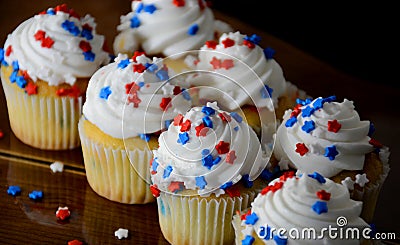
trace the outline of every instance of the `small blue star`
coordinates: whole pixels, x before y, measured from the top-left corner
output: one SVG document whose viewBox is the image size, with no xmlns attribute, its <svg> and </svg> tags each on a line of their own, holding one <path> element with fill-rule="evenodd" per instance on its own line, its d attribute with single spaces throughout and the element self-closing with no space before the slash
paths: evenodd
<svg viewBox="0 0 400 245">
<path fill-rule="evenodd" d="M 325 178 L 320 174 L 316 172 L 312 173 L 314 174 L 310 174 L 307 176 L 315 179 L 320 183 L 322 184 L 326 182 Z"/>
<path fill-rule="evenodd" d="M 84 58 L 85 60 L 93 62 L 95 59 L 95 54 L 91 51 L 86 51 L 88 52 L 83 52 Z"/>
<path fill-rule="evenodd" d="M 263 179 L 268 180 L 272 179 L 274 175 L 273 173 L 266 169 L 264 169 L 261 174 L 261 176 Z"/>
<path fill-rule="evenodd" d="M 211 117 L 206 116 L 202 118 L 203 123 L 206 127 L 211 128 L 213 128 L 213 123 L 211 119 L 209 118 Z"/>
<path fill-rule="evenodd" d="M 198 176 L 200 177 L 195 177 L 196 185 L 197 186 L 201 189 L 204 189 L 207 184 L 206 180 L 205 182 L 205 177 L 203 176 Z"/>
<path fill-rule="evenodd" d="M 239 114 L 235 112 L 231 112 L 230 115 L 231 117 L 235 119 L 238 123 L 240 123 L 244 120 L 243 119 Z"/>
<path fill-rule="evenodd" d="M 143 11 L 148 13 L 153 14 L 157 9 L 155 5 L 153 4 L 147 4 L 149 5 L 145 5 L 143 8 Z"/>
<path fill-rule="evenodd" d="M 7 191 L 8 194 L 14 196 L 20 195 L 21 193 L 21 188 L 18 186 L 9 186 L 9 187 Z"/>
<path fill-rule="evenodd" d="M 276 52 L 275 50 L 270 47 L 268 47 L 263 50 L 265 58 L 268 60 L 273 58 Z"/>
<path fill-rule="evenodd" d="M 164 179 L 169 177 L 171 173 L 173 170 L 172 166 L 168 165 L 164 170 L 163 177 Z"/>
<path fill-rule="evenodd" d="M 27 82 L 23 76 L 17 76 L 16 79 L 16 84 L 21 88 L 25 88 L 25 87 L 27 84 Z"/>
<path fill-rule="evenodd" d="M 182 144 L 182 145 L 186 144 L 189 140 L 189 136 L 187 132 L 183 132 L 185 133 L 181 133 L 177 136 L 180 138 L 178 138 L 177 142 Z"/>
<path fill-rule="evenodd" d="M 61 25 L 63 29 L 67 31 L 72 34 L 72 35 L 77 36 L 81 33 L 78 27 L 74 25 L 76 24 L 72 21 L 65 20 Z"/>
<path fill-rule="evenodd" d="M 232 186 L 234 184 L 230 181 L 228 182 L 227 182 L 221 186 L 220 185 L 220 189 L 223 189 L 224 190 Z"/>
<path fill-rule="evenodd" d="M 99 97 L 103 99 L 107 100 L 109 96 L 112 92 L 110 88 L 110 86 L 105 86 L 107 87 L 103 87 L 100 91 Z"/>
<path fill-rule="evenodd" d="M 290 118 L 286 121 L 285 126 L 288 127 L 286 128 L 291 127 L 297 122 L 297 118 L 296 117 L 292 117 Z"/>
<path fill-rule="evenodd" d="M 325 103 L 324 99 L 320 98 L 318 98 L 314 101 L 313 106 L 313 108 L 316 110 L 318 110 L 322 108 L 323 108 L 323 104 Z"/>
<path fill-rule="evenodd" d="M 139 13 L 143 10 L 144 6 L 144 4 L 143 3 L 139 3 L 136 8 L 135 12 L 138 13 Z"/>
<path fill-rule="evenodd" d="M 197 31 L 198 33 L 199 27 L 197 24 L 192 24 L 194 25 L 190 26 L 187 32 L 187 34 L 192 36 L 195 35 L 196 35 Z"/>
<path fill-rule="evenodd" d="M 202 112 L 208 116 L 215 114 L 215 110 L 213 108 L 205 106 L 203 106 L 202 111 Z"/>
<path fill-rule="evenodd" d="M 18 71 L 13 71 L 9 78 L 11 83 L 12 83 L 16 82 L 18 75 Z"/>
<path fill-rule="evenodd" d="M 120 61 L 117 65 L 117 67 L 123 69 L 128 66 L 130 62 L 129 59 L 123 59 L 125 60 L 120 60 Z"/>
<path fill-rule="evenodd" d="M 325 213 L 329 212 L 328 211 L 327 203 L 325 202 L 319 201 L 317 201 L 313 204 L 312 209 L 312 210 L 318 214 Z"/>
<path fill-rule="evenodd" d="M 149 142 L 150 140 L 150 134 L 139 134 L 140 138 L 146 142 Z"/>
<path fill-rule="evenodd" d="M 44 192 L 35 190 L 33 191 L 28 195 L 30 199 L 35 200 L 39 200 L 43 198 L 43 193 Z"/>
<path fill-rule="evenodd" d="M 252 245 L 254 243 L 255 239 L 256 238 L 251 237 L 253 236 L 247 235 L 246 236 L 242 241 L 242 245 Z"/>
<path fill-rule="evenodd" d="M 332 162 L 339 153 L 337 150 L 335 145 L 331 145 L 333 146 L 329 146 L 325 148 L 325 152 L 324 156 L 329 158 Z"/>
<path fill-rule="evenodd" d="M 307 98 L 304 100 L 303 100 L 299 98 L 297 98 L 296 101 L 297 104 L 302 104 L 300 105 L 305 106 L 311 103 L 312 102 L 311 98 Z"/>
<path fill-rule="evenodd" d="M 309 117 L 314 113 L 315 109 L 310 106 L 305 107 L 307 108 L 302 109 L 302 115 L 303 119 L 305 117 Z"/>
<path fill-rule="evenodd" d="M 265 99 L 266 98 L 270 98 L 272 95 L 273 89 L 268 86 L 269 85 L 264 85 L 264 89 L 263 87 L 260 91 L 261 93 L 261 97 Z"/>
<path fill-rule="evenodd" d="M 202 158 L 202 165 L 208 168 L 209 169 L 211 169 L 214 164 L 213 163 L 214 160 L 213 159 L 212 155 L 208 155 L 203 157 Z"/>
<path fill-rule="evenodd" d="M 18 61 L 13 61 L 12 63 L 13 71 L 18 71 L 19 69 L 19 65 Z"/>
<path fill-rule="evenodd" d="M 244 38 L 244 40 L 246 40 L 252 42 L 254 44 L 258 45 L 260 43 L 261 39 L 261 37 L 255 34 L 252 34 L 250 37 L 246 35 Z"/>
<path fill-rule="evenodd" d="M 81 34 L 81 36 L 85 38 L 87 40 L 91 40 L 93 39 L 93 35 L 91 30 L 86 28 L 83 28 Z"/>
<path fill-rule="evenodd" d="M 156 72 L 156 76 L 162 81 L 165 81 L 169 79 L 168 71 L 167 71 L 163 69 L 161 70 L 160 70 Z"/>
<path fill-rule="evenodd" d="M 253 181 L 251 181 L 249 176 L 248 174 L 244 174 L 242 178 L 244 186 L 247 188 L 251 188 L 253 185 Z"/>
<path fill-rule="evenodd" d="M 138 28 L 141 24 L 141 23 L 138 17 L 136 15 L 134 16 L 130 19 L 130 27 L 133 28 Z"/>
<path fill-rule="evenodd" d="M 305 121 L 303 126 L 300 128 L 307 133 L 309 133 L 315 129 L 315 125 L 314 121 L 310 120 L 312 121 Z"/>
<path fill-rule="evenodd" d="M 157 158 L 154 158 L 152 162 L 152 171 L 157 171 L 157 169 L 159 165 L 158 161 L 157 163 Z"/>
<path fill-rule="evenodd" d="M 259 219 L 257 215 L 255 214 L 257 213 L 252 212 L 254 213 L 250 213 L 252 214 L 246 216 L 245 224 L 254 225 L 258 220 Z"/>
</svg>

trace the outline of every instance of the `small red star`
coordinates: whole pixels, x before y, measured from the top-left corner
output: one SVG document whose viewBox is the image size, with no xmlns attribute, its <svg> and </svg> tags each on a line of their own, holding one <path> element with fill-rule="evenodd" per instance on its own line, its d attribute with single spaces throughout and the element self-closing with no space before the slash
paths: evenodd
<svg viewBox="0 0 400 245">
<path fill-rule="evenodd" d="M 240 197 L 240 191 L 237 185 L 233 185 L 229 187 L 230 188 L 225 189 L 225 192 L 231 197 Z"/>
<path fill-rule="evenodd" d="M 382 148 L 383 146 L 383 144 L 376 140 L 371 138 L 369 141 L 369 145 L 370 144 L 376 148 Z"/>
<path fill-rule="evenodd" d="M 136 59 L 138 56 L 145 55 L 145 52 L 139 51 L 135 51 L 132 57 L 132 60 L 135 62 L 137 62 L 137 59 Z"/>
<path fill-rule="evenodd" d="M 0 128 L 0 138 L 1 140 L 4 136 L 4 133 Z"/>
<path fill-rule="evenodd" d="M 206 136 L 207 133 L 209 129 L 208 127 L 204 127 L 206 126 L 202 123 L 200 124 L 199 125 L 195 127 L 196 132 L 196 136 Z"/>
<path fill-rule="evenodd" d="M 219 142 L 215 147 L 216 151 L 217 149 L 218 154 L 224 154 L 229 152 L 229 146 L 230 146 L 229 142 L 219 141 Z"/>
<path fill-rule="evenodd" d="M 68 208 L 69 207 L 59 207 L 57 211 L 56 212 L 56 217 L 61 220 L 65 220 L 69 218 L 70 216 L 70 212 Z"/>
<path fill-rule="evenodd" d="M 221 119 L 222 121 L 226 122 L 230 122 L 232 120 L 230 115 L 229 115 L 224 112 L 219 113 L 218 115 Z"/>
<path fill-rule="evenodd" d="M 235 152 L 233 149 L 231 152 L 230 150 L 227 154 L 226 159 L 225 161 L 230 164 L 234 164 L 233 163 L 237 157 L 235 154 Z"/>
<path fill-rule="evenodd" d="M 70 9 L 69 12 L 68 12 L 71 17 L 76 17 L 74 18 L 80 19 L 80 15 L 77 13 L 76 13 L 74 9 Z"/>
<path fill-rule="evenodd" d="M 6 50 L 5 55 L 8 56 L 12 53 L 13 49 L 12 51 L 12 46 L 10 46 L 12 45 L 8 46 Z"/>
<path fill-rule="evenodd" d="M 150 189 L 151 191 L 153 196 L 157 198 L 158 197 L 160 196 L 160 192 L 161 192 L 158 188 L 156 184 L 152 185 L 151 184 Z"/>
<path fill-rule="evenodd" d="M 141 102 L 142 101 L 138 98 L 137 93 L 133 93 L 135 94 L 131 94 L 128 98 L 127 101 L 128 99 L 128 104 L 132 103 L 134 104 L 134 108 L 138 108 L 138 107 Z"/>
<path fill-rule="evenodd" d="M 25 88 L 26 93 L 29 95 L 37 94 L 37 85 L 36 85 L 32 82 L 28 82 L 28 83 Z"/>
<path fill-rule="evenodd" d="M 232 59 L 226 59 L 224 60 L 223 60 L 221 64 L 221 68 L 226 68 L 224 69 L 228 70 L 233 67 L 234 67 L 234 63 Z"/>
<path fill-rule="evenodd" d="M 235 43 L 235 41 L 229 38 L 224 39 L 221 43 L 225 46 L 223 47 L 226 48 L 233 46 Z"/>
<path fill-rule="evenodd" d="M 179 191 L 183 190 L 184 185 L 183 182 L 180 182 L 175 181 L 171 182 L 169 186 L 168 187 L 168 188 L 170 191 L 175 193 Z"/>
<path fill-rule="evenodd" d="M 189 130 L 190 130 L 191 126 L 191 122 L 188 118 L 186 121 L 181 124 L 180 132 L 181 130 L 181 132 L 185 132 Z"/>
<path fill-rule="evenodd" d="M 54 42 L 54 40 L 53 40 L 49 37 L 45 37 L 42 41 L 41 46 L 47 48 L 51 48 L 53 46 Z"/>
<path fill-rule="evenodd" d="M 324 190 L 321 190 L 316 193 L 317 196 L 320 200 L 329 201 L 331 196 L 331 193 L 329 193 Z"/>
<path fill-rule="evenodd" d="M 23 76 L 25 80 L 30 80 L 31 79 L 27 71 L 28 70 L 19 70 L 21 71 L 21 75 Z"/>
<path fill-rule="evenodd" d="M 243 42 L 243 46 L 244 45 L 251 49 L 255 48 L 255 44 L 254 43 L 249 41 L 250 40 L 244 40 Z"/>
<path fill-rule="evenodd" d="M 161 109 L 164 111 L 168 110 L 168 108 L 169 108 L 173 105 L 170 103 L 172 99 L 168 97 L 163 97 L 160 104 L 159 104 Z"/>
<path fill-rule="evenodd" d="M 45 37 L 45 33 L 46 35 L 45 31 L 41 30 L 38 30 L 34 35 L 35 40 L 40 41 L 44 39 Z"/>
<path fill-rule="evenodd" d="M 79 47 L 83 52 L 87 52 L 92 50 L 92 48 L 89 42 L 82 40 L 81 42 L 80 40 Z"/>
<path fill-rule="evenodd" d="M 247 216 L 251 214 L 251 209 L 248 209 L 248 211 L 240 216 L 241 218 L 241 220 L 245 220 Z"/>
<path fill-rule="evenodd" d="M 131 82 L 133 83 L 127 84 L 126 83 L 125 87 L 126 94 L 133 94 L 137 92 L 140 88 L 140 86 L 138 86 L 135 82 Z"/>
<path fill-rule="evenodd" d="M 57 6 L 53 9 L 57 12 L 60 11 L 65 13 L 69 13 L 68 8 L 66 4 L 62 4 Z"/>
<path fill-rule="evenodd" d="M 173 123 L 174 126 L 178 126 L 181 125 L 181 124 L 183 120 L 183 115 L 181 114 L 177 114 L 179 115 L 175 116 Z"/>
<path fill-rule="evenodd" d="M 305 144 L 303 143 L 297 143 L 296 145 L 296 149 L 295 151 L 301 155 L 302 156 L 303 156 L 309 151 Z"/>
<path fill-rule="evenodd" d="M 301 104 L 297 104 L 299 105 L 296 105 L 291 113 L 290 117 L 297 117 L 301 112 L 301 108 L 300 110 Z"/>
<path fill-rule="evenodd" d="M 92 31 L 93 29 L 89 24 L 85 23 L 86 24 L 82 25 L 82 28 L 87 30 Z"/>
<path fill-rule="evenodd" d="M 181 88 L 179 86 L 175 86 L 173 90 L 173 95 L 177 95 L 181 93 Z"/>
<path fill-rule="evenodd" d="M 185 6 L 185 0 L 173 0 L 173 4 L 178 7 L 181 7 Z"/>
<path fill-rule="evenodd" d="M 280 182 L 276 182 L 272 185 L 269 185 L 265 187 L 265 188 L 261 190 L 261 195 L 264 195 L 271 191 L 274 192 L 275 192 L 280 189 L 282 188 L 283 184 L 283 182 L 278 181 Z"/>
<path fill-rule="evenodd" d="M 214 49 L 215 49 L 218 43 L 217 42 L 213 40 L 208 40 L 210 41 L 206 41 L 206 43 L 205 43 L 207 47 L 207 48 Z"/>
<path fill-rule="evenodd" d="M 342 125 L 341 125 L 336 119 L 332 121 L 328 121 L 328 131 L 336 133 L 339 131 Z"/>
<path fill-rule="evenodd" d="M 215 57 L 213 57 L 211 61 L 210 62 L 210 63 L 213 67 L 213 69 L 217 69 L 221 68 L 221 60 L 220 60 Z"/>
<path fill-rule="evenodd" d="M 295 176 L 295 172 L 293 171 L 289 171 L 285 172 L 282 176 L 281 174 L 280 179 L 282 181 L 285 181 L 289 178 L 293 178 Z"/>
<path fill-rule="evenodd" d="M 134 65 L 133 66 L 133 71 L 139 73 L 143 73 L 146 69 L 147 68 L 143 65 L 141 64 L 136 64 Z"/>
<path fill-rule="evenodd" d="M 61 96 L 67 96 L 76 98 L 80 96 L 81 92 L 77 86 L 75 85 L 74 85 L 70 88 L 61 88 L 56 91 L 56 95 Z"/>
<path fill-rule="evenodd" d="M 78 240 L 71 240 L 73 241 L 68 241 L 68 245 L 81 245 L 84 244 L 80 241 Z"/>
</svg>

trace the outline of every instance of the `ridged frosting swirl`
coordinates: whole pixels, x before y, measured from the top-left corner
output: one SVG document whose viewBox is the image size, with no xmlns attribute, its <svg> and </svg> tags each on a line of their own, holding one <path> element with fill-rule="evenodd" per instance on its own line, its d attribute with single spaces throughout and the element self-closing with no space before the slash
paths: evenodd
<svg viewBox="0 0 400 245">
<path fill-rule="evenodd" d="M 205 41 L 213 38 L 215 30 L 222 26 L 223 31 L 232 29 L 227 25 L 222 25 L 219 21 L 215 20 L 211 9 L 209 9 L 203 0 L 168 1 L 162 0 L 145 0 L 141 1 L 132 1 L 132 12 L 120 17 L 121 24 L 116 28 L 120 32 L 116 37 L 114 41 L 114 49 L 115 53 L 131 53 L 136 50 L 141 49 L 150 55 L 161 55 L 168 56 L 177 54 L 186 51 L 200 48 Z"/>
<path fill-rule="evenodd" d="M 206 195 L 218 190 L 224 190 L 237 182 L 242 178 L 252 181 L 260 174 L 267 164 L 258 139 L 255 133 L 242 119 L 237 113 L 230 113 L 220 110 L 214 102 L 202 107 L 194 107 L 184 115 L 178 115 L 168 129 L 159 136 L 159 148 L 154 151 L 154 159 L 151 165 L 152 182 L 159 190 L 177 193 L 184 189 L 197 190 L 200 195 Z"/>
<path fill-rule="evenodd" d="M 197 60 L 194 60 L 192 68 L 199 71 L 209 71 L 197 74 L 187 81 L 191 86 L 203 86 L 200 90 L 200 98 L 217 98 L 224 101 L 223 104 L 230 110 L 235 110 L 244 105 L 255 105 L 258 107 L 267 107 L 272 110 L 277 106 L 278 98 L 286 92 L 287 88 L 287 84 L 282 69 L 273 57 L 274 51 L 269 48 L 263 49 L 258 45 L 261 39 L 258 35 L 247 36 L 238 32 L 233 32 L 225 33 L 219 38 L 219 42 L 209 41 L 200 49 Z M 216 77 L 215 73 L 221 75 Z M 211 88 L 216 88 L 216 90 L 210 89 Z M 273 105 L 270 99 L 272 98 Z"/>
<path fill-rule="evenodd" d="M 277 230 L 281 228 L 285 229 L 286 233 L 280 234 L 288 237 L 287 244 L 358 244 L 361 242 L 356 240 L 331 239 L 325 230 L 325 237 L 319 237 L 324 229 L 331 227 L 339 228 L 338 217 L 344 217 L 348 224 L 342 228 L 348 227 L 361 229 L 369 226 L 366 222 L 359 217 L 362 209 L 362 202 L 350 199 L 350 195 L 348 190 L 345 186 L 336 183 L 329 179 L 322 177 L 319 173 L 315 172 L 311 174 L 303 174 L 299 177 L 294 176 L 294 172 L 285 172 L 287 173 L 271 182 L 268 187 L 264 188 L 252 203 L 251 212 L 251 218 L 257 217 L 256 222 L 252 222 L 253 219 L 246 218 L 242 224 L 251 225 L 256 234 L 265 235 L 260 233 L 264 227 L 274 228 Z M 301 236 L 293 240 L 289 231 L 294 228 L 302 234 L 302 228 L 313 228 L 316 232 L 316 237 L 311 239 L 301 239 Z M 263 240 L 265 244 L 276 244 L 273 237 L 277 232 Z M 360 230 L 360 239 L 362 236 L 362 230 Z M 338 235 L 338 229 L 335 234 Z"/>
<path fill-rule="evenodd" d="M 20 70 L 25 70 L 33 81 L 40 79 L 46 81 L 51 85 L 58 85 L 62 83 L 74 84 L 77 78 L 84 77 L 89 77 L 103 64 L 109 63 L 109 54 L 103 50 L 105 37 L 96 33 L 96 24 L 93 18 L 89 14 L 84 17 L 80 17 L 71 9 L 64 5 L 60 5 L 55 8 L 51 8 L 23 22 L 8 36 L 4 46 L 5 54 L 4 59 L 10 65 L 17 62 Z"/>
<path fill-rule="evenodd" d="M 165 128 L 170 120 L 178 113 L 182 113 L 188 110 L 191 105 L 191 98 L 188 92 L 180 88 L 169 83 L 169 72 L 167 67 L 162 63 L 162 59 L 154 57 L 150 59 L 142 53 L 130 59 L 125 55 L 119 54 L 113 63 L 111 63 L 101 68 L 91 77 L 86 94 L 86 101 L 83 106 L 83 114 L 89 121 L 97 126 L 104 132 L 116 138 L 125 138 L 134 137 L 157 132 Z"/>
<path fill-rule="evenodd" d="M 282 124 L 278 128 L 274 153 L 278 160 L 288 160 L 301 172 L 309 172 L 316 171 L 329 178 L 337 174 L 343 170 L 362 170 L 364 165 L 365 155 L 373 150 L 373 146 L 369 143 L 371 139 L 369 136 L 370 122 L 366 120 L 362 121 L 354 107 L 353 102 L 346 99 L 341 102 L 335 102 L 335 96 L 325 98 L 319 97 L 311 101 L 310 99 L 303 101 L 292 110 L 287 110 L 284 115 Z"/>
</svg>

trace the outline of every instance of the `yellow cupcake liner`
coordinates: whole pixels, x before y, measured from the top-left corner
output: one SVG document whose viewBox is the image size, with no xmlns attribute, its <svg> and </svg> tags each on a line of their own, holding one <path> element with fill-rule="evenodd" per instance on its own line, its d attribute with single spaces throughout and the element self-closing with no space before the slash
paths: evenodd
<svg viewBox="0 0 400 245">
<path fill-rule="evenodd" d="M 85 135 L 83 121 L 78 124 L 87 179 L 89 184 L 94 191 L 101 196 L 113 201 L 128 204 L 143 204 L 156 201 L 149 188 L 150 178 L 149 163 L 153 155 L 151 150 L 142 150 L 134 149 L 127 151 L 124 149 L 115 149 L 106 146 L 100 142 L 95 142 Z"/>
<path fill-rule="evenodd" d="M 2 83 L 6 98 L 9 118 L 11 128 L 16 137 L 24 143 L 33 147 L 48 150 L 61 150 L 77 148 L 80 144 L 77 126 L 81 114 L 83 99 L 82 97 L 75 98 L 65 97 L 47 97 L 35 95 L 29 95 L 23 90 L 11 85 L 8 79 L 2 79 Z"/>
<path fill-rule="evenodd" d="M 158 211 L 160 228 L 164 236 L 170 243 L 175 245 L 184 244 L 233 244 L 235 236 L 231 221 L 237 210 L 240 211 L 248 208 L 255 197 L 257 192 L 253 189 L 249 189 L 246 191 L 242 191 L 241 196 L 232 198 L 226 195 L 218 197 L 196 197 L 172 195 L 167 193 L 161 193 L 157 200 Z"/>
</svg>

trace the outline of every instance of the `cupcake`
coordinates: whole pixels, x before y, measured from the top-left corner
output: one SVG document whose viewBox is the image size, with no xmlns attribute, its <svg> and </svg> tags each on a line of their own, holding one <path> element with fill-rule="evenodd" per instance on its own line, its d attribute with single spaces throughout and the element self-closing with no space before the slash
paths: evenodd
<svg viewBox="0 0 400 245">
<path fill-rule="evenodd" d="M 260 121 L 260 116 L 265 115 L 269 123 L 275 123 L 275 118 L 281 118 L 285 110 L 294 107 L 296 97 L 304 96 L 302 91 L 298 90 L 295 86 L 286 80 L 281 67 L 273 57 L 274 51 L 270 47 L 263 49 L 259 44 L 261 38 L 256 35 L 247 36 L 237 32 L 229 32 L 222 35 L 218 41 L 208 40 L 198 53 L 198 57 L 189 57 L 185 60 L 194 72 L 185 81 L 187 87 L 199 87 L 199 101 L 203 103 L 210 100 L 217 100 L 221 108 L 232 111 L 236 111 L 242 114 L 257 133 L 261 130 L 262 124 Z"/>
<path fill-rule="evenodd" d="M 373 124 L 366 120 L 361 121 L 352 101 L 345 99 L 341 102 L 337 102 L 335 95 L 326 98 L 320 97 L 313 100 L 298 100 L 299 104 L 292 110 L 287 110 L 277 131 L 274 155 L 277 161 L 288 164 L 301 172 L 311 172 L 316 171 L 325 177 L 329 178 L 338 183 L 342 183 L 348 187 L 351 193 L 351 197 L 364 203 L 361 217 L 368 222 L 371 222 L 379 192 L 389 171 L 388 159 L 389 153 L 388 147 L 382 145 L 375 139 L 371 138 L 374 130 Z"/>
<path fill-rule="evenodd" d="M 93 18 L 89 15 L 81 17 L 73 10 L 65 5 L 61 5 L 38 14 L 22 23 L 8 36 L 4 45 L 4 49 L 0 49 L 1 71 L 1 79 L 7 103 L 11 128 L 18 139 L 32 147 L 49 150 L 71 149 L 79 146 L 79 139 L 77 126 L 80 115 L 85 93 L 90 76 L 102 65 L 109 62 L 109 54 L 103 50 L 105 37 L 96 33 L 96 24 Z"/>
<path fill-rule="evenodd" d="M 124 53 L 131 55 L 136 51 L 143 51 L 148 55 L 163 57 L 171 56 L 171 61 L 176 60 L 180 57 L 179 53 L 192 50 L 197 50 L 203 45 L 205 41 L 212 39 L 224 32 L 232 30 L 228 24 L 215 19 L 212 11 L 206 4 L 204 0 L 176 0 L 172 1 L 156 0 L 145 0 L 141 1 L 132 1 L 132 11 L 126 15 L 121 16 L 120 20 L 121 24 L 117 28 L 119 34 L 115 37 L 113 46 L 115 53 Z M 172 67 L 176 69 L 181 67 Z"/>
<path fill-rule="evenodd" d="M 180 88 L 172 85 L 168 82 L 169 78 L 168 68 L 163 64 L 161 59 L 155 57 L 151 59 L 143 54 L 129 58 L 125 55 L 119 54 L 114 62 L 99 69 L 90 79 L 86 95 L 87 99 L 83 106 L 83 113 L 78 126 L 82 146 L 85 169 L 88 181 L 93 190 L 101 196 L 116 202 L 135 204 L 147 203 L 155 200 L 149 189 L 150 175 L 148 165 L 153 156 L 152 152 L 158 145 L 157 139 L 159 134 L 170 122 L 177 113 L 188 111 L 191 105 L 190 97 L 187 92 L 181 92 Z"/>
<path fill-rule="evenodd" d="M 362 202 L 351 199 L 347 188 L 324 177 L 316 172 L 309 174 L 304 173 L 299 177 L 294 176 L 294 172 L 290 171 L 273 181 L 259 193 L 249 209 L 234 216 L 233 221 L 236 238 L 236 244 L 306 244 L 360 244 L 368 239 L 369 225 L 360 217 Z"/>
<path fill-rule="evenodd" d="M 235 211 L 247 208 L 256 195 L 265 185 L 261 179 L 257 178 L 268 162 L 255 133 L 243 120 L 237 113 L 229 113 L 219 109 L 216 103 L 209 103 L 202 107 L 193 107 L 184 115 L 178 114 L 167 130 L 161 134 L 158 140 L 159 146 L 154 152 L 154 157 L 150 169 L 152 183 L 151 189 L 157 199 L 159 222 L 164 237 L 172 244 L 232 244 L 234 240 L 234 233 L 231 221 Z"/>
</svg>

